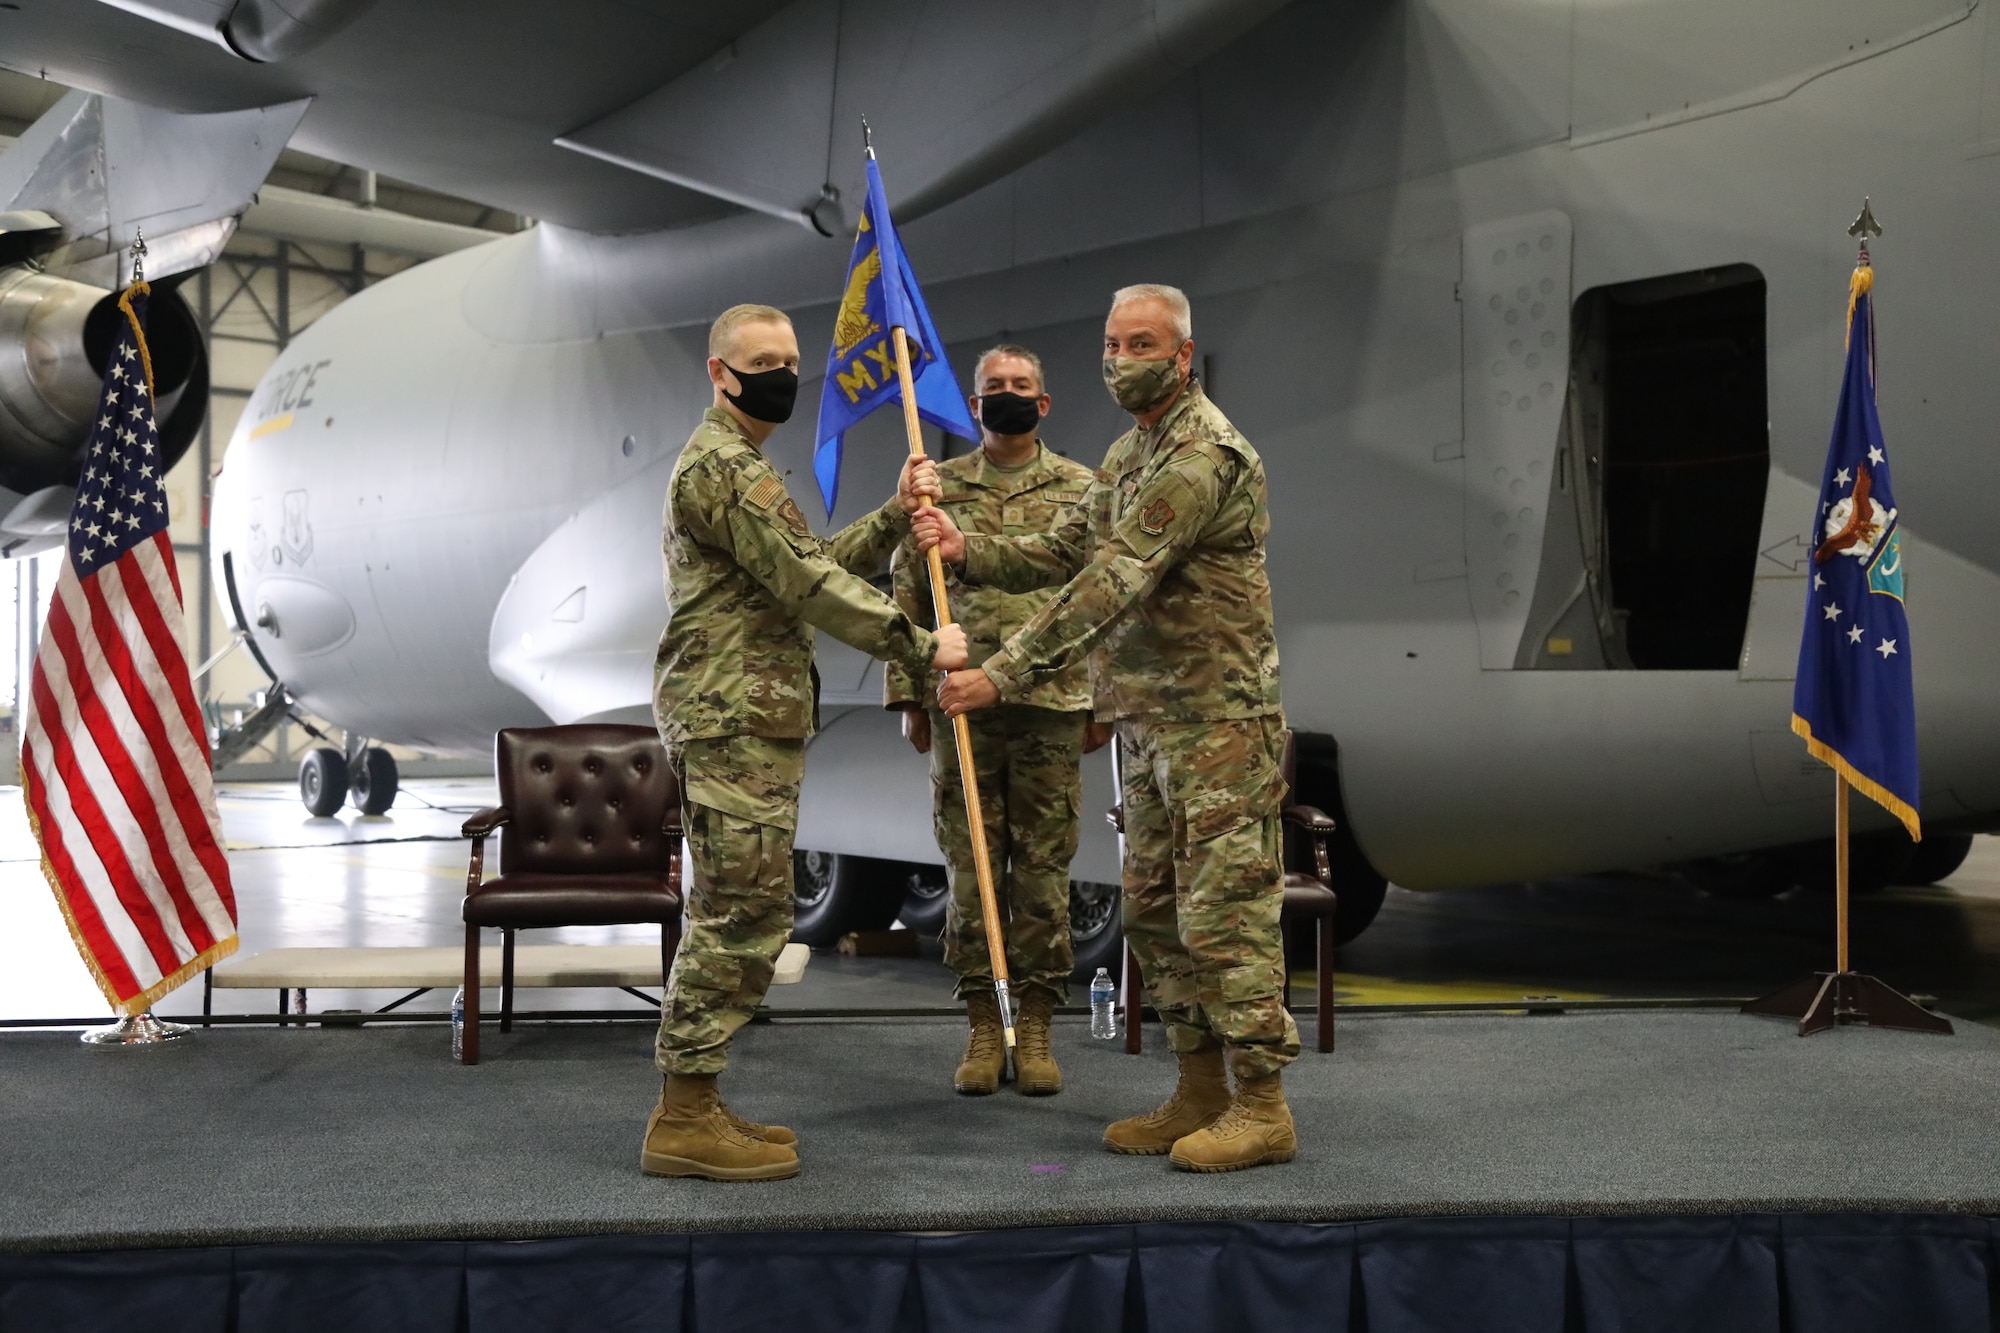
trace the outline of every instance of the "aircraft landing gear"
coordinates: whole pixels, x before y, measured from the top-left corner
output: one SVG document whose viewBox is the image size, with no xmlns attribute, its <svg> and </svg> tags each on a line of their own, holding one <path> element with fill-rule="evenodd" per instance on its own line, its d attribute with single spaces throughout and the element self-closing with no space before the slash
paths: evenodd
<svg viewBox="0 0 2000 1333">
<path fill-rule="evenodd" d="M 349 766 L 342 752 L 327 746 L 310 750 L 301 761 L 298 779 L 301 800 L 309 812 L 316 817 L 332 817 L 346 800 L 349 783 Z"/>
<path fill-rule="evenodd" d="M 302 758 L 298 777 L 300 797 L 307 810 L 316 817 L 333 817 L 350 798 L 356 809 L 366 815 L 380 815 L 391 809 L 399 789 L 399 773 L 394 759 L 386 750 L 350 740 L 348 752 L 326 746 L 313 749 Z"/>
<path fill-rule="evenodd" d="M 364 815 L 380 815 L 386 813 L 393 804 L 399 789 L 399 775 L 395 760 L 385 749 L 370 746 L 363 749 L 357 759 L 349 766 L 348 791 L 356 808 Z"/>
</svg>

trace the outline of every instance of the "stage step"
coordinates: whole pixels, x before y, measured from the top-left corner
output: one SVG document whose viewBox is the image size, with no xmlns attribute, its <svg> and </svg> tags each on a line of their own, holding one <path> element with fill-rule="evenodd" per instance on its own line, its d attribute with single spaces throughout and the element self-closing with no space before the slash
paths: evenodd
<svg viewBox="0 0 2000 1333">
<path fill-rule="evenodd" d="M 463 978 L 464 950 L 457 946 L 440 947 L 331 947 L 283 948 L 227 959 L 212 968 L 212 985 L 218 989 L 369 988 L 455 988 Z M 661 955 L 657 945 L 517 945 L 515 952 L 516 987 L 661 987 Z M 788 942 L 777 960 L 774 985 L 801 981 L 810 958 L 809 946 Z M 501 948 L 495 944 L 481 949 L 481 985 L 498 987 L 501 975 Z"/>
</svg>

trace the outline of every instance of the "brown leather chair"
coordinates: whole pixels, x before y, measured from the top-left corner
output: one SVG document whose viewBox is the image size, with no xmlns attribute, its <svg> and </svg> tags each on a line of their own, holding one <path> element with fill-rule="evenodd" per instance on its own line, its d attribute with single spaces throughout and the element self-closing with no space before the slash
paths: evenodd
<svg viewBox="0 0 2000 1333">
<path fill-rule="evenodd" d="M 662 978 L 667 976 L 680 939 L 682 826 L 679 787 L 659 738 L 651 727 L 604 724 L 502 729 L 495 738 L 495 766 L 501 804 L 468 818 L 461 833 L 473 839 L 463 911 L 465 935 L 463 1063 L 478 1063 L 480 929 L 489 926 L 503 931 L 502 1031 L 511 1030 L 515 931 L 528 928 L 655 923 L 661 925 Z M 503 826 L 499 876 L 482 884 L 485 839 Z"/>
<path fill-rule="evenodd" d="M 1286 871 L 1280 931 L 1287 935 L 1294 922 L 1311 920 L 1316 926 L 1316 978 L 1317 985 L 1316 1048 L 1323 1053 L 1335 1049 L 1334 1008 L 1335 937 L 1337 906 L 1327 840 L 1336 828 L 1335 821 L 1317 808 L 1293 803 L 1291 796 L 1295 785 L 1296 761 L 1294 735 L 1287 729 L 1280 763 L 1287 794 L 1280 813 L 1289 841 L 1293 832 L 1306 839 L 1313 856 L 1311 873 Z M 1132 1001 L 1144 992 L 1136 957 L 1129 947 L 1125 951 L 1121 992 L 1127 999 L 1125 1007 L 1126 1050 L 1135 1054 L 1142 1050 L 1141 1005 Z M 1122 803 L 1106 817 L 1123 834 Z M 1285 970 L 1283 1002 L 1289 1009 L 1291 997 L 1289 966 Z"/>
</svg>

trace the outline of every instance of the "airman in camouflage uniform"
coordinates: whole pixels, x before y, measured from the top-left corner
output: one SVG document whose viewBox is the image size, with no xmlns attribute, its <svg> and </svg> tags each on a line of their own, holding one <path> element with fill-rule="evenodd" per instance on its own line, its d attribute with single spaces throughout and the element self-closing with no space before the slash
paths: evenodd
<svg viewBox="0 0 2000 1333">
<path fill-rule="evenodd" d="M 1192 379 L 1187 299 L 1175 289 L 1148 286 L 1118 292 L 1106 328 L 1105 379 L 1137 425 L 1111 447 L 1087 494 L 1051 533 L 1018 539 L 956 534 L 928 512 L 915 519 L 920 545 L 939 543 L 967 580 L 1019 591 L 1066 582 L 1054 598 L 979 669 L 952 673 L 940 692 L 948 713 L 1016 697 L 1089 653 L 1098 704 L 1118 719 L 1125 830 L 1124 927 L 1181 1064 L 1180 1086 L 1160 1110 L 1111 1125 L 1106 1146 L 1127 1153 L 1168 1153 L 1185 1170 L 1226 1170 L 1291 1159 L 1297 1145 L 1278 1072 L 1299 1053 L 1297 1029 L 1282 1004 L 1281 711 L 1272 604 L 1264 560 L 1270 520 L 1260 457 Z M 1224 1075 L 1224 1050 L 1237 1084 L 1231 1096 Z"/>
<path fill-rule="evenodd" d="M 670 617 L 656 654 L 654 713 L 682 791 L 683 815 L 694 870 L 686 930 L 667 981 L 655 1059 L 665 1076 L 662 1099 L 649 1122 L 641 1168 L 651 1174 L 770 1180 L 796 1174 L 798 1163 L 792 1131 L 740 1120 L 723 1106 L 713 1087 L 732 1037 L 760 1004 L 793 921 L 792 848 L 806 741 L 816 722 L 813 628 L 914 673 L 964 660 L 962 631 L 921 628 L 865 580 L 908 530 L 907 512 L 937 487 L 929 465 L 907 465 L 897 497 L 827 541 L 815 536 L 759 445 L 789 414 L 797 386 L 797 346 L 788 319 L 775 309 L 751 306 L 726 311 L 711 332 L 709 370 L 717 395 L 679 457 L 666 495 L 663 546 Z"/>
<path fill-rule="evenodd" d="M 972 746 L 1011 979 L 1021 1000 L 1016 1066 L 1020 1091 L 1040 1095 L 1061 1091 L 1061 1075 L 1048 1037 L 1053 1008 L 1066 999 L 1073 960 L 1069 920 L 1069 865 L 1077 849 L 1081 770 L 1091 700 L 1084 666 L 1080 663 L 969 719 Z M 976 452 L 939 464 L 940 501 L 962 531 L 1014 536 L 1045 532 L 1085 492 L 1093 473 L 1047 448 L 1036 433 L 1048 403 L 1039 358 L 1025 348 L 1004 344 L 983 353 L 975 370 L 972 410 L 982 423 L 982 444 Z M 885 672 L 885 705 L 905 710 L 905 731 L 920 752 L 931 752 L 936 838 L 947 860 L 950 894 L 944 936 L 946 962 L 959 975 L 955 994 L 969 1006 L 967 1050 L 953 1077 L 958 1092 L 976 1095 L 995 1092 L 1004 1067 L 1002 1038 L 953 728 L 933 700 L 928 682 L 892 664 Z M 1040 609 L 1045 596 L 972 585 L 951 590 L 951 614 L 967 629 L 969 662 L 979 664 Z M 892 557 L 895 601 L 919 624 L 935 623 L 925 558 L 907 540 Z"/>
</svg>

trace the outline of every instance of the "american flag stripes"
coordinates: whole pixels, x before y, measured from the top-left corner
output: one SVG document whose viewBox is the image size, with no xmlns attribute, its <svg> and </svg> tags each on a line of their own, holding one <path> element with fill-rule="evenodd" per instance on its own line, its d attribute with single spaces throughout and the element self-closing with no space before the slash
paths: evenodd
<svg viewBox="0 0 2000 1333">
<path fill-rule="evenodd" d="M 63 561 L 33 672 L 23 737 L 22 772 L 29 817 L 43 852 L 43 867 L 82 955 L 113 1007 L 133 1015 L 236 949 L 235 907 L 204 731 L 187 665 L 181 595 L 169 534 L 164 459 L 152 408 L 150 360 L 142 334 L 148 286 L 136 282 L 119 301 L 122 318 L 84 458 Z"/>
</svg>

